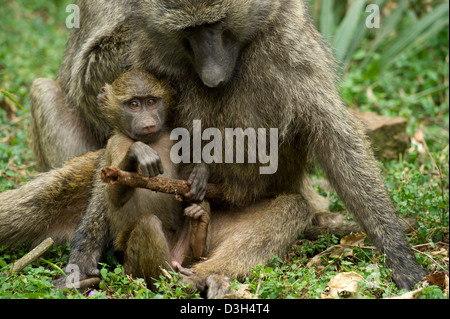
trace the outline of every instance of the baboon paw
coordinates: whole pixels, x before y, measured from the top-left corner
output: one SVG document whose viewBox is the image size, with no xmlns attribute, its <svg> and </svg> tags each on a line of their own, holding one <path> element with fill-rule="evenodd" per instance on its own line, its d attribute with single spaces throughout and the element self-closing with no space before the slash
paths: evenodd
<svg viewBox="0 0 450 319">
<path fill-rule="evenodd" d="M 408 273 L 396 271 L 394 269 L 393 274 L 393 279 L 397 285 L 400 289 L 411 290 L 413 289 L 415 285 L 428 275 L 427 271 L 423 270 L 425 269 L 420 268 L 412 271 L 409 271 Z"/>
<path fill-rule="evenodd" d="M 313 224 L 317 226 L 321 226 L 326 227 L 332 225 L 336 225 L 343 224 L 345 223 L 345 219 L 343 215 L 337 213 L 321 212 L 322 213 L 318 213 L 314 214 L 313 220 Z"/>
<path fill-rule="evenodd" d="M 82 277 L 84 278 L 77 281 L 70 280 L 72 279 L 63 275 L 58 278 L 54 280 L 51 282 L 54 286 L 54 290 L 76 289 L 83 290 L 98 287 L 98 285 L 100 281 L 100 277 L 92 276 L 94 277 Z"/>
<path fill-rule="evenodd" d="M 210 299 L 214 299 L 221 298 L 225 295 L 229 293 L 232 281 L 229 277 L 223 275 L 215 274 L 216 275 L 211 275 L 206 279 L 207 293 L 207 298 Z"/>
<path fill-rule="evenodd" d="M 183 276 L 183 283 L 188 286 L 190 286 L 193 290 L 197 290 L 203 293 L 206 293 L 206 297 L 209 299 L 214 299 L 221 298 L 225 295 L 229 293 L 232 281 L 232 279 L 224 275 L 216 274 L 210 275 L 206 277 L 195 274 L 191 276 Z"/>
<path fill-rule="evenodd" d="M 198 291 L 202 292 L 205 290 L 205 286 L 206 280 L 202 277 L 195 274 L 195 272 L 191 275 L 183 274 L 183 278 L 182 280 L 183 284 L 184 284 L 189 287 L 194 291 Z"/>
</svg>

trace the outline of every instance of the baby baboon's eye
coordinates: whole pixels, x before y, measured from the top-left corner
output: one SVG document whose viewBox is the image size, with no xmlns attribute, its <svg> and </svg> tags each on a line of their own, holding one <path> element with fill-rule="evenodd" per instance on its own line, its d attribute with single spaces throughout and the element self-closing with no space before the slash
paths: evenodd
<svg viewBox="0 0 450 319">
<path fill-rule="evenodd" d="M 154 105 L 157 101 L 156 99 L 147 99 L 147 105 L 150 106 Z"/>
<path fill-rule="evenodd" d="M 139 107 L 140 106 L 140 102 L 137 100 L 131 100 L 129 103 L 129 107 L 133 109 L 135 109 Z"/>
</svg>

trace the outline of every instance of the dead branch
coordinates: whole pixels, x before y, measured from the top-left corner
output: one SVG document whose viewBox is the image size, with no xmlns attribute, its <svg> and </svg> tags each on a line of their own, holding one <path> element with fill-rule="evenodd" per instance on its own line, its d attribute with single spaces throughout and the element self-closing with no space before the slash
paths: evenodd
<svg viewBox="0 0 450 319">
<path fill-rule="evenodd" d="M 190 185 L 185 180 L 172 179 L 161 177 L 145 177 L 139 174 L 128 172 L 112 167 L 104 167 L 100 173 L 100 177 L 103 182 L 115 185 L 120 185 L 132 187 L 149 189 L 153 191 L 175 195 L 183 200 L 188 200 L 185 196 L 190 190 Z M 223 201 L 224 197 L 223 193 L 220 187 L 214 184 L 208 184 L 207 190 L 205 195 L 205 199 L 219 201 Z"/>
<path fill-rule="evenodd" d="M 104 167 L 99 174 L 103 182 L 115 185 L 120 185 L 138 188 L 143 188 L 158 192 L 166 193 L 174 195 L 180 200 L 186 200 L 185 195 L 190 191 L 190 186 L 185 180 L 172 179 L 161 177 L 145 177 L 139 174 L 127 172 L 113 167 Z M 305 231 L 305 238 L 313 240 L 317 239 L 322 234 L 340 234 L 349 235 L 347 234 L 363 231 L 360 225 L 355 222 L 335 222 L 331 221 L 320 225 L 310 225 Z M 220 187 L 215 184 L 208 184 L 205 198 L 217 204 L 224 202 L 224 195 Z M 418 226 L 416 220 L 412 218 L 407 218 L 400 221 L 400 225 L 404 233 L 408 233 L 414 230 L 414 226 Z M 267 196 L 272 197 L 272 195 Z"/>
<path fill-rule="evenodd" d="M 18 272 L 34 261 L 36 260 L 44 253 L 54 244 L 54 242 L 52 238 L 47 238 L 40 244 L 16 262 L 15 262 L 13 267 L 12 268 L 12 272 Z"/>
</svg>

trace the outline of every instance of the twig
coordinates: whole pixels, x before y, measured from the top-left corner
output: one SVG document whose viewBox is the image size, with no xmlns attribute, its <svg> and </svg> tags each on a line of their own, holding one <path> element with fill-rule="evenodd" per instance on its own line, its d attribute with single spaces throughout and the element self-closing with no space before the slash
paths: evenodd
<svg viewBox="0 0 450 319">
<path fill-rule="evenodd" d="M 14 265 L 12 269 L 12 272 L 18 272 L 37 259 L 51 247 L 54 243 L 53 239 L 51 238 L 47 238 L 47 239 L 37 246 L 31 251 L 21 258 L 21 259 L 14 263 Z"/>
<path fill-rule="evenodd" d="M 103 182 L 115 185 L 120 185 L 137 188 L 142 188 L 149 189 L 153 191 L 175 195 L 180 200 L 188 200 L 184 197 L 190 190 L 190 186 L 185 180 L 172 179 L 161 177 L 155 177 L 149 178 L 136 173 L 127 172 L 113 167 L 106 167 L 101 169 L 100 177 Z M 324 233 L 339 234 L 348 234 L 362 231 L 361 226 L 355 222 L 337 224 L 331 223 L 326 225 L 314 226 L 309 226 L 305 231 L 305 237 L 309 239 L 317 239 L 319 235 Z M 204 198 L 215 204 L 225 203 L 224 194 L 220 186 L 213 184 L 208 184 L 207 190 Z M 408 233 L 411 229 L 413 230 L 416 223 L 415 219 L 402 218 L 404 222 L 400 224 L 403 232 Z M 274 197 L 271 194 L 266 197 Z"/>
<path fill-rule="evenodd" d="M 144 188 L 159 192 L 176 195 L 178 197 L 182 199 L 186 199 L 185 196 L 190 190 L 190 186 L 187 181 L 160 177 L 155 177 L 149 178 L 136 173 L 127 172 L 113 167 L 104 167 L 99 174 L 103 182 L 115 185 L 120 185 L 138 188 Z M 208 184 L 207 190 L 205 195 L 205 199 L 220 201 L 224 201 L 224 195 L 220 187 L 214 184 Z"/>
<path fill-rule="evenodd" d="M 260 274 L 258 283 L 257 288 L 255 294 L 256 297 L 258 297 L 260 288 L 261 287 L 262 279 L 262 274 Z"/>
<path fill-rule="evenodd" d="M 428 254 L 425 252 L 423 252 L 413 247 L 411 248 L 416 252 L 421 254 L 430 259 L 437 267 L 441 269 L 446 273 L 448 274 L 448 270 L 447 270 L 433 258 Z"/>
</svg>

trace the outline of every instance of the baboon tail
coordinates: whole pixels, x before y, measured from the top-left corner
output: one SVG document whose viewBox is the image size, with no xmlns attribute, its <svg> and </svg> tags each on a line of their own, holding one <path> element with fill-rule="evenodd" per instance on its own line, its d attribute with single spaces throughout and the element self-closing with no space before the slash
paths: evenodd
<svg viewBox="0 0 450 319">
<path fill-rule="evenodd" d="M 7 191 L 0 194 L 0 245 L 16 245 L 27 242 L 38 243 L 49 236 L 58 244 L 63 244 L 71 239 L 88 202 L 93 177 L 101 151 L 86 154 L 69 161 L 61 168 L 37 175 L 34 179 L 16 189 Z"/>
</svg>

